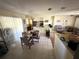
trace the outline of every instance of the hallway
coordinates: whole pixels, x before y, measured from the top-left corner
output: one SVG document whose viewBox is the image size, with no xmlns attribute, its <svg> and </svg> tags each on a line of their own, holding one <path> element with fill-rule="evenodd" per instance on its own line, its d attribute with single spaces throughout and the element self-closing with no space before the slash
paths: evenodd
<svg viewBox="0 0 79 59">
<path fill-rule="evenodd" d="M 52 45 L 51 40 L 47 38 L 44 36 L 40 36 L 40 37 L 39 41 L 40 39 L 39 43 L 35 43 L 35 46 L 34 44 L 30 50 L 29 49 L 25 47 L 24 46 L 23 50 L 19 42 L 17 44 L 17 42 L 11 46 L 10 50 L 9 51 L 6 55 L 1 58 L 0 59 L 55 59 L 54 56 L 53 48 Z"/>
</svg>

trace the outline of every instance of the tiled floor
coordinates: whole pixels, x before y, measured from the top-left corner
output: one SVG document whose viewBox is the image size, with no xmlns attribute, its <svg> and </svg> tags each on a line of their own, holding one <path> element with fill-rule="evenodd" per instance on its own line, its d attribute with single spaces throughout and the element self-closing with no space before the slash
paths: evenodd
<svg viewBox="0 0 79 59">
<path fill-rule="evenodd" d="M 19 42 L 18 44 L 17 42 L 11 46 L 10 50 L 9 51 L 5 56 L 1 57 L 0 58 L 1 59 L 55 59 L 54 56 L 52 44 L 50 39 L 49 39 L 44 36 L 40 36 L 40 40 L 39 43 L 35 43 L 34 47 L 33 45 L 32 48 L 30 50 L 27 48 L 25 46 L 23 50 Z"/>
</svg>

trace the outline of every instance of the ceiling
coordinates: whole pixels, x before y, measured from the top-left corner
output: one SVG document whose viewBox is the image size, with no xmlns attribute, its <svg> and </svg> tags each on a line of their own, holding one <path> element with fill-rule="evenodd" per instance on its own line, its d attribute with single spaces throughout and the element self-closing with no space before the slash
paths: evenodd
<svg viewBox="0 0 79 59">
<path fill-rule="evenodd" d="M 35 16 L 48 15 L 72 15 L 79 14 L 79 0 L 0 0 L 0 15 L 17 15 L 15 16 L 20 15 L 30 15 Z M 52 10 L 48 11 L 48 8 L 52 8 Z M 64 9 L 61 8 L 64 7 Z"/>
</svg>

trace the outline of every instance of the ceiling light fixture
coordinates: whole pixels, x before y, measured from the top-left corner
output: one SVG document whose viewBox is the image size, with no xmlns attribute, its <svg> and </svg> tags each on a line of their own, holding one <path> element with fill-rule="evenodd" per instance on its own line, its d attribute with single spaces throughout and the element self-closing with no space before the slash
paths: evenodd
<svg viewBox="0 0 79 59">
<path fill-rule="evenodd" d="M 66 7 L 61 7 L 61 9 L 66 9 Z"/>
<path fill-rule="evenodd" d="M 53 8 L 48 8 L 48 11 L 51 11 L 52 9 Z"/>
</svg>

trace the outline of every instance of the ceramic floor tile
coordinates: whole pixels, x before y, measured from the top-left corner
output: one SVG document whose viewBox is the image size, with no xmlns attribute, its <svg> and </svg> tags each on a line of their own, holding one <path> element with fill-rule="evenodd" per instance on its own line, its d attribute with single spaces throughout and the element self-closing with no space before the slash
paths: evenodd
<svg viewBox="0 0 79 59">
<path fill-rule="evenodd" d="M 52 44 L 50 39 L 49 39 L 44 36 L 40 36 L 40 40 L 39 43 L 35 43 L 34 47 L 33 45 L 32 48 L 30 50 L 26 47 L 25 46 L 22 50 L 21 44 L 17 42 L 18 43 L 14 43 L 10 48 L 9 51 L 5 56 L 1 57 L 0 58 L 1 59 L 55 59 L 54 56 Z"/>
</svg>

